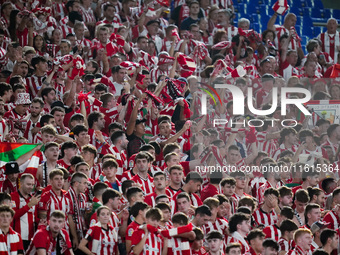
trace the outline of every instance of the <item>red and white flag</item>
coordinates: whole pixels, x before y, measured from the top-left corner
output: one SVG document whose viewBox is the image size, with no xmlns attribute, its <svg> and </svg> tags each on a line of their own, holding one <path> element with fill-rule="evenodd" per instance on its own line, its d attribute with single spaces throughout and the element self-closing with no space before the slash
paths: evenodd
<svg viewBox="0 0 340 255">
<path fill-rule="evenodd" d="M 182 69 L 181 70 L 181 76 L 183 77 L 187 77 L 191 75 L 195 72 L 196 68 L 196 64 L 193 59 L 183 54 L 182 54 L 178 56 L 177 60 Z"/>
<path fill-rule="evenodd" d="M 221 42 L 216 44 L 212 46 L 212 49 L 216 50 L 220 50 L 228 48 L 230 48 L 232 44 L 230 41 L 223 41 Z"/>
<path fill-rule="evenodd" d="M 284 15 L 287 11 L 289 8 L 289 4 L 288 6 L 287 0 L 278 0 L 272 7 L 273 11 L 279 14 Z"/>
</svg>

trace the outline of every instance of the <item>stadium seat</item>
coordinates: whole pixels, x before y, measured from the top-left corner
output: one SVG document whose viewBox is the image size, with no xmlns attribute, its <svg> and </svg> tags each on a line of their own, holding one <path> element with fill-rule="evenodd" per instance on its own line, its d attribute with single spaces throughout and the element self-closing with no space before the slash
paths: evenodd
<svg viewBox="0 0 340 255">
<path fill-rule="evenodd" d="M 338 9 L 333 9 L 332 12 L 333 10 L 332 17 L 339 18 L 340 16 L 340 10 Z"/>
<path fill-rule="evenodd" d="M 261 16 L 258 14 L 252 14 L 252 22 L 257 23 L 259 23 L 261 20 Z"/>
<path fill-rule="evenodd" d="M 314 7 L 314 0 L 306 0 L 306 6 L 309 7 Z"/>
<path fill-rule="evenodd" d="M 309 39 L 307 36 L 302 36 L 301 39 L 302 39 L 301 43 L 302 45 L 306 45 Z"/>
<path fill-rule="evenodd" d="M 303 11 L 303 16 L 306 17 L 304 16 L 310 17 L 311 16 L 312 8 L 308 7 L 306 7 L 302 9 Z"/>
<path fill-rule="evenodd" d="M 296 14 L 298 16 L 303 16 L 304 12 L 303 14 L 303 9 L 301 8 L 296 7 L 292 7 L 291 9 L 290 7 L 290 12 Z"/>
<path fill-rule="evenodd" d="M 303 34 L 302 31 L 302 27 L 298 25 L 296 25 L 295 28 L 298 34 L 298 35 L 302 35 Z"/>
<path fill-rule="evenodd" d="M 312 26 L 303 26 L 302 28 L 302 32 L 301 34 L 305 36 L 312 37 L 313 37 L 313 31 Z"/>
<path fill-rule="evenodd" d="M 297 20 L 296 25 L 302 26 L 303 24 L 303 17 L 301 16 L 297 16 Z"/>
<path fill-rule="evenodd" d="M 314 0 L 314 6 L 312 7 L 319 9 L 320 10 L 324 9 L 324 8 L 323 4 L 321 0 Z"/>
<path fill-rule="evenodd" d="M 329 9 L 323 9 L 321 12 L 321 14 L 322 18 L 327 19 L 331 17 L 332 15 L 331 14 L 331 10 Z"/>
<path fill-rule="evenodd" d="M 260 27 L 259 23 L 253 23 L 251 29 L 254 29 L 255 31 L 260 33 Z"/>
<path fill-rule="evenodd" d="M 315 8 L 314 7 L 311 11 L 311 17 L 314 18 L 322 18 L 322 16 L 321 11 L 322 13 L 321 9 Z"/>
<path fill-rule="evenodd" d="M 258 14 L 268 16 L 269 10 L 269 9 L 267 5 L 261 5 L 255 8 L 257 13 Z"/>
</svg>

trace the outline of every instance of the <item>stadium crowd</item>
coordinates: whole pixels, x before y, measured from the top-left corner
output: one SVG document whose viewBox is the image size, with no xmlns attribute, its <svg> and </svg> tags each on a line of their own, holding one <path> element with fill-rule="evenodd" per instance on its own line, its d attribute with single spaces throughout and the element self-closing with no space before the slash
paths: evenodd
<svg viewBox="0 0 340 255">
<path fill-rule="evenodd" d="M 340 38 L 337 19 L 329 18 L 326 31 L 306 44 L 307 54 L 302 49 L 301 36 L 295 29 L 296 15 L 288 12 L 287 0 L 275 2 L 267 28 L 262 34 L 250 29 L 250 20 L 243 18 L 236 20 L 232 0 L 175 0 L 170 3 L 166 0 L 68 0 L 1 1 L 0 25 L 0 180 L 0 255 L 34 254 L 43 255 L 107 255 L 111 254 L 180 255 L 227 255 L 340 254 L 340 210 L 339 161 L 340 127 L 337 116 L 317 113 L 308 108 L 312 115 L 305 115 L 295 104 L 288 105 L 285 113 L 273 98 L 273 93 L 278 93 L 278 103 L 283 98 L 299 100 L 306 96 L 292 91 L 288 95 L 281 93 L 281 88 L 306 89 L 317 102 L 340 103 Z M 243 107 L 233 102 L 233 94 L 224 88 L 216 88 L 218 84 L 235 85 L 244 93 L 244 115 L 233 115 L 234 109 Z M 255 116 L 251 108 L 267 110 L 270 114 Z M 285 15 L 283 24 L 277 24 L 278 15 Z M 217 120 L 223 120 L 224 125 L 213 125 Z M 282 169 L 268 171 L 262 169 Z"/>
</svg>

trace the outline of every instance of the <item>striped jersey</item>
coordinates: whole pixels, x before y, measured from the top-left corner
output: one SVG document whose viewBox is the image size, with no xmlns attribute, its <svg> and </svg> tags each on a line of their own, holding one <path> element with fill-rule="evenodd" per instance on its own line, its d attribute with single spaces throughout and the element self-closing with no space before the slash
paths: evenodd
<svg viewBox="0 0 340 255">
<path fill-rule="evenodd" d="M 23 245 L 21 237 L 21 235 L 13 230 L 10 226 L 7 234 L 4 234 L 2 230 L 0 228 L 0 255 L 17 255 L 18 253 L 23 254 Z"/>
<path fill-rule="evenodd" d="M 94 254 L 101 255 L 112 255 L 117 254 L 118 240 L 118 234 L 114 228 L 111 226 L 109 224 L 107 230 L 102 227 L 100 222 L 98 222 L 88 230 L 86 235 L 85 237 L 89 242 L 88 247 L 89 245 L 90 252 L 91 250 Z"/>
</svg>

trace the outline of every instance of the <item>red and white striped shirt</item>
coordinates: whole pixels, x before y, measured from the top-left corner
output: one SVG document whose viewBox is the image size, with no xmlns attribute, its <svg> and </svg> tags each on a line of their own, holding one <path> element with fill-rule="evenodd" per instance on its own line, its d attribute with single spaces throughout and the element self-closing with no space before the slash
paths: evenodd
<svg viewBox="0 0 340 255">
<path fill-rule="evenodd" d="M 241 253 L 243 254 L 249 252 L 250 248 L 246 240 L 241 235 L 241 234 L 236 231 L 229 236 L 228 236 L 227 240 L 227 244 L 234 243 L 240 243 L 242 247 L 241 249 Z"/>
<path fill-rule="evenodd" d="M 117 147 L 115 145 L 111 145 L 108 149 L 107 152 L 115 156 L 116 160 L 117 164 L 118 162 L 117 176 L 121 176 L 123 173 L 123 172 L 127 171 L 127 159 L 126 152 L 125 150 L 119 151 Z"/>
<path fill-rule="evenodd" d="M 166 192 L 168 196 L 172 198 L 173 196 L 174 198 L 174 195 L 180 190 L 176 190 L 174 189 L 170 186 L 166 188 Z"/>
<path fill-rule="evenodd" d="M 335 34 L 329 34 L 328 32 L 322 33 L 318 36 L 318 39 L 320 39 L 322 43 L 322 51 L 328 53 L 330 56 L 334 61 L 334 63 L 337 63 L 338 55 L 338 48 L 340 45 L 340 34 L 337 30 Z"/>
<path fill-rule="evenodd" d="M 263 208 L 259 208 L 254 211 L 253 216 L 255 220 L 258 225 L 263 225 L 266 227 L 270 225 L 272 225 L 276 224 L 277 220 L 277 215 L 275 211 L 273 210 L 269 213 L 264 212 L 262 209 Z"/>
<path fill-rule="evenodd" d="M 83 22 L 86 23 L 94 23 L 94 24 L 96 23 L 96 19 L 92 9 L 91 7 L 86 10 L 83 6 L 80 6 L 80 11 L 82 15 L 83 19 Z"/>
<path fill-rule="evenodd" d="M 289 30 L 283 26 L 277 25 L 275 25 L 276 38 L 275 39 L 275 45 L 279 48 L 280 48 L 279 43 L 279 38 L 281 38 L 281 36 L 285 34 L 289 34 Z M 291 41 L 290 42 L 288 47 L 293 50 L 297 50 L 297 48 L 301 48 L 301 42 L 296 40 L 292 37 Z"/>
<path fill-rule="evenodd" d="M 147 174 L 147 178 L 146 179 L 142 178 L 139 174 L 137 174 L 131 179 L 142 186 L 141 187 L 141 188 L 145 194 L 146 195 L 148 195 L 152 193 L 154 188 L 153 179 L 153 178 L 148 175 L 150 174 Z"/>
<path fill-rule="evenodd" d="M 258 132 L 256 133 L 258 150 L 261 151 L 268 153 L 268 155 L 272 155 L 277 149 L 277 147 L 275 142 L 273 139 L 267 140 L 266 138 L 267 132 L 265 131 L 263 132 Z"/>
<path fill-rule="evenodd" d="M 62 24 L 59 28 L 61 30 L 63 39 L 66 39 L 66 36 L 71 33 L 74 34 L 74 29 L 66 24 Z"/>
<path fill-rule="evenodd" d="M 83 238 L 84 231 L 86 230 L 86 226 L 84 217 L 85 215 L 86 205 L 87 199 L 85 194 L 81 193 L 77 196 L 76 192 L 75 191 L 71 186 L 68 191 L 65 195 L 65 197 L 69 199 L 71 208 L 72 208 L 73 212 L 73 220 L 75 224 L 79 240 L 81 240 L 81 238 Z"/>
<path fill-rule="evenodd" d="M 98 222 L 88 230 L 86 235 L 85 237 L 89 242 L 89 248 L 94 254 L 99 255 L 112 255 L 117 254 L 118 240 L 118 234 L 114 228 L 112 226 L 108 225 L 108 229 L 107 230 L 103 229 L 100 222 Z"/>
<path fill-rule="evenodd" d="M 288 79 L 292 76 L 297 76 L 299 75 L 299 71 L 290 64 L 289 64 L 287 60 L 286 60 L 281 64 L 280 69 L 280 75 L 282 75 L 285 80 L 288 81 Z"/>
<path fill-rule="evenodd" d="M 149 232 L 143 248 L 143 251 L 139 254 L 142 255 L 157 255 L 162 254 L 162 241 L 159 235 Z M 141 240 L 144 236 L 145 235 L 145 231 L 139 227 L 139 228 L 134 231 L 132 235 L 132 242 L 131 240 L 132 247 L 136 246 Z"/>
<path fill-rule="evenodd" d="M 275 160 L 279 160 L 278 159 L 280 155 L 283 151 L 289 150 L 295 153 L 297 151 L 298 147 L 297 145 L 293 145 L 292 147 L 287 149 L 284 144 L 281 144 L 277 150 L 272 154 L 272 158 Z"/>
<path fill-rule="evenodd" d="M 59 20 L 65 17 L 65 7 L 64 3 L 59 3 L 53 2 L 52 5 L 52 15 L 55 19 Z M 66 17 L 68 17 L 67 15 Z"/>
<path fill-rule="evenodd" d="M 20 233 L 23 240 L 31 240 L 34 234 L 35 230 L 35 218 L 36 206 L 31 206 L 33 207 L 29 208 L 28 204 L 31 198 L 31 196 L 30 196 L 26 199 L 17 191 L 18 192 L 11 193 L 12 203 L 12 209 L 15 210 L 15 215 L 14 215 L 12 224 L 16 232 Z"/>
<path fill-rule="evenodd" d="M 218 218 L 213 222 L 209 221 L 208 224 L 204 225 L 202 228 L 203 232 L 205 236 L 210 232 L 213 231 L 217 231 L 219 232 L 226 237 L 229 225 L 228 227 L 228 222 L 226 219 L 222 218 Z M 223 249 L 224 251 L 227 246 L 227 240 L 225 237 L 223 244 L 224 245 Z"/>
<path fill-rule="evenodd" d="M 36 123 L 35 122 L 34 124 L 30 117 L 30 116 L 27 117 L 30 119 L 28 119 L 25 132 L 24 135 L 25 138 L 28 139 L 28 142 L 31 143 L 33 142 L 35 135 L 32 134 L 32 130 L 35 126 L 36 128 L 38 123 L 39 125 L 41 115 Z"/>
<path fill-rule="evenodd" d="M 333 152 L 333 155 L 337 155 L 337 153 L 339 145 L 335 143 L 332 143 L 329 139 L 328 137 L 326 141 L 326 142 L 322 144 L 322 147 L 326 146 L 330 146 Z"/>
<path fill-rule="evenodd" d="M 167 255 L 191 255 L 190 246 L 189 241 L 182 238 L 171 237 L 169 240 L 168 247 L 168 251 Z"/>
<path fill-rule="evenodd" d="M 339 224 L 340 220 L 337 214 L 332 210 L 330 211 L 324 216 L 323 221 L 326 222 L 330 223 L 330 225 L 328 226 L 330 229 L 334 229 L 335 230 L 339 228 Z"/>
<path fill-rule="evenodd" d="M 26 250 L 26 255 L 36 255 L 37 253 L 37 249 L 42 249 L 46 250 L 46 255 L 49 255 L 56 254 L 57 239 L 53 237 L 51 231 L 49 231 L 49 226 L 45 227 L 47 228 L 41 228 L 35 233 L 32 241 L 27 251 Z M 60 237 L 59 242 L 60 249 L 61 247 L 60 253 L 64 255 L 70 255 L 70 250 L 72 246 L 69 236 L 66 230 L 62 229 L 60 232 L 61 239 Z"/>
<path fill-rule="evenodd" d="M 66 195 L 66 191 L 61 190 L 61 196 L 59 196 L 51 189 L 51 190 L 46 192 L 42 195 L 38 205 L 38 210 L 41 211 L 47 211 L 47 219 L 48 221 L 51 214 L 52 213 L 57 210 L 61 210 L 65 213 L 66 217 L 70 214 L 73 214 L 72 202 L 64 195 Z"/>
<path fill-rule="evenodd" d="M 23 254 L 23 245 L 21 237 L 21 235 L 13 230 L 10 226 L 7 234 L 4 234 L 0 228 L 0 255 L 16 255 L 19 253 Z"/>
<path fill-rule="evenodd" d="M 291 250 L 286 254 L 289 255 L 309 255 L 313 253 L 310 250 L 306 251 L 304 251 L 301 247 L 297 246 L 296 245 L 295 249 Z"/>
<path fill-rule="evenodd" d="M 285 238 L 281 237 L 278 242 L 279 246 L 279 251 L 284 251 L 288 252 L 291 248 L 290 244 Z"/>
<path fill-rule="evenodd" d="M 209 3 L 212 5 L 217 5 L 219 8 L 224 9 L 230 8 L 233 4 L 233 1 L 231 0 L 213 0 Z"/>
<path fill-rule="evenodd" d="M 93 165 L 90 170 L 90 178 L 94 180 L 98 179 L 102 171 L 102 163 L 98 163 L 94 165 Z"/>
<path fill-rule="evenodd" d="M 37 97 L 38 93 L 42 86 L 47 76 L 46 74 L 40 77 L 39 77 L 34 74 L 30 77 L 27 77 L 26 80 L 26 84 L 30 94 L 31 94 L 32 98 L 33 98 Z"/>
<path fill-rule="evenodd" d="M 278 226 L 276 225 L 268 225 L 270 226 L 266 226 L 263 230 L 264 234 L 266 235 L 265 238 L 271 238 L 277 241 L 281 238 L 281 232 Z"/>
<path fill-rule="evenodd" d="M 169 71 L 163 71 L 161 70 L 157 67 L 153 69 L 150 72 L 151 82 L 155 82 L 156 83 L 159 76 L 163 75 L 167 76 L 169 75 Z"/>
</svg>

